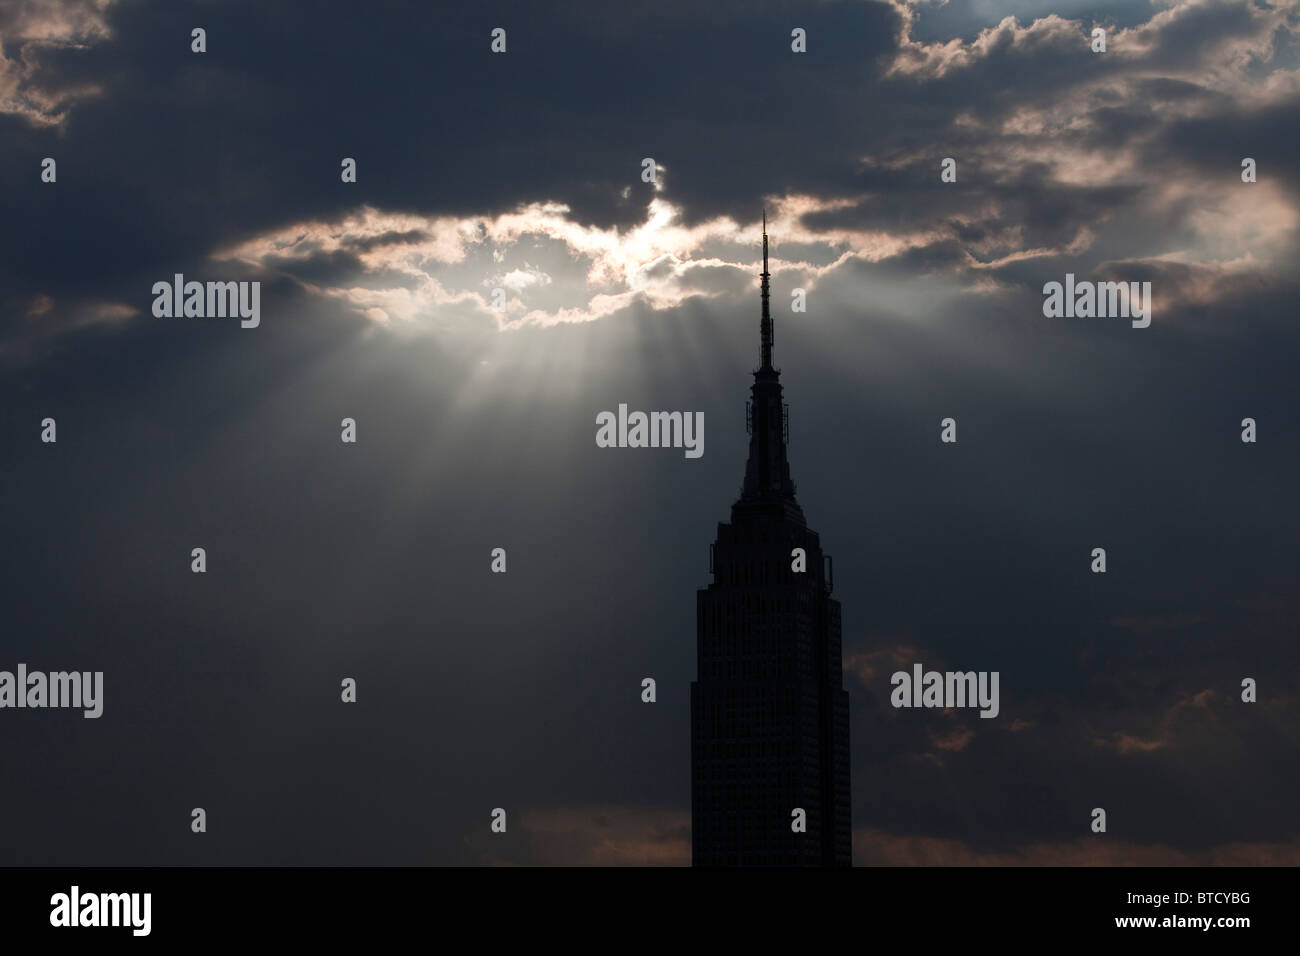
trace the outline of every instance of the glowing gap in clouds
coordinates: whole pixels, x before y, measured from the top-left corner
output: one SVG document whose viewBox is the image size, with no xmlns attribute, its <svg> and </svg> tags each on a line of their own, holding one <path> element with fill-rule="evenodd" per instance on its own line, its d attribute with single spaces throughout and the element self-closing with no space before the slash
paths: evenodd
<svg viewBox="0 0 1300 956">
<path fill-rule="evenodd" d="M 688 227 L 680 224 L 680 208 L 658 195 L 649 202 L 645 221 L 629 230 L 603 229 L 572 221 L 567 205 L 551 202 L 533 203 L 494 217 L 426 217 L 363 206 L 340 221 L 297 223 L 216 252 L 214 259 L 242 261 L 257 267 L 294 276 L 313 292 L 345 300 L 352 308 L 381 324 L 418 323 L 441 311 L 462 308 L 494 319 L 500 329 L 594 321 L 639 303 L 655 310 L 673 309 L 692 297 L 725 297 L 747 287 L 758 270 L 759 213 L 750 224 L 722 217 Z M 821 250 L 819 262 L 773 258 L 773 273 L 796 271 L 799 284 L 810 289 L 819 277 L 851 255 L 875 261 L 936 240 L 932 229 L 900 236 L 860 230 L 810 231 L 799 223 L 804 215 L 843 204 L 795 196 L 769 200 L 769 230 L 785 244 L 799 244 Z M 364 282 L 353 276 L 335 283 L 296 275 L 312 258 L 338 253 L 351 254 L 360 265 Z M 504 312 L 492 309 L 492 288 L 506 290 Z"/>
</svg>

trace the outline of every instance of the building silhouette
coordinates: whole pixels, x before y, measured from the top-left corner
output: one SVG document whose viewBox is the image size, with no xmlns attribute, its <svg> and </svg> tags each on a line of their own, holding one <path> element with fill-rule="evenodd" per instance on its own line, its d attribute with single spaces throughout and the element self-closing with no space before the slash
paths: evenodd
<svg viewBox="0 0 1300 956">
<path fill-rule="evenodd" d="M 777 368 L 772 367 L 773 323 L 769 310 L 768 243 L 764 217 L 761 286 L 761 365 L 755 372 L 747 414 L 749 449 L 743 486 L 728 523 L 720 522 L 710 561 L 713 583 L 697 592 L 697 680 L 692 683 L 692 845 L 694 866 L 851 865 L 848 697 L 842 685 L 840 604 L 831 597 L 832 567 L 798 505 L 787 459 L 788 419 Z M 794 831 L 795 809 L 806 812 L 806 832 Z M 803 549 L 805 570 L 799 570 L 797 549 Z"/>
</svg>

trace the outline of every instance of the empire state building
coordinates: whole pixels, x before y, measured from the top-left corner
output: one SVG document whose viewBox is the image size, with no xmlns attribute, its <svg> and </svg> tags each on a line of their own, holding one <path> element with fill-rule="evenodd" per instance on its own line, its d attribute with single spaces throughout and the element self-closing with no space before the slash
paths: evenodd
<svg viewBox="0 0 1300 956">
<path fill-rule="evenodd" d="M 761 365 L 755 372 L 748 409 L 749 449 L 743 486 L 727 522 L 720 522 L 711 554 L 712 584 L 697 592 L 697 680 L 692 683 L 692 845 L 694 866 L 830 866 L 851 864 L 849 723 L 847 694 L 842 685 L 840 604 L 832 596 L 831 560 L 821 550 L 818 534 L 808 528 L 789 473 L 787 412 L 777 369 L 772 366 L 773 323 L 769 310 L 768 243 L 764 218 L 761 287 Z"/>
</svg>

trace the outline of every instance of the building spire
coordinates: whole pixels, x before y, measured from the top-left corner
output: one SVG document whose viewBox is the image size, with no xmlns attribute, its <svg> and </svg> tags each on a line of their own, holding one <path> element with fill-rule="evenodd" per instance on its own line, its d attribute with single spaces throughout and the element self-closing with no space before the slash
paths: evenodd
<svg viewBox="0 0 1300 956">
<path fill-rule="evenodd" d="M 769 309 L 769 282 L 770 274 L 768 270 L 768 239 L 766 231 L 766 212 L 764 208 L 762 237 L 763 245 L 763 270 L 761 274 L 761 354 L 762 360 L 761 369 L 772 369 L 773 325 Z"/>
<path fill-rule="evenodd" d="M 774 507 L 787 518 L 802 526 L 804 517 L 795 499 L 795 487 L 790 478 L 786 447 L 787 442 L 786 413 L 778 371 L 772 366 L 773 324 L 769 304 L 769 280 L 768 239 L 766 231 L 766 214 L 763 210 L 763 270 L 761 274 L 761 322 L 762 366 L 755 370 L 747 416 L 750 438 L 748 459 L 740 498 L 734 507 L 745 509 Z"/>
</svg>

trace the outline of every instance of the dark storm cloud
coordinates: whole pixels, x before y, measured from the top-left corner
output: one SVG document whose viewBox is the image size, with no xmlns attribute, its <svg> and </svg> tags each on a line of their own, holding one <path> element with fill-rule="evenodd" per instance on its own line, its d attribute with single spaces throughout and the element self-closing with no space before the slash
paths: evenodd
<svg viewBox="0 0 1300 956">
<path fill-rule="evenodd" d="M 346 251 L 339 250 L 331 252 L 317 252 L 292 260 L 270 256 L 265 261 L 265 265 L 272 270 L 285 272 L 305 280 L 329 280 L 331 284 L 348 283 L 364 274 L 365 268 L 357 255 Z M 352 244 L 361 249 L 368 244 L 365 239 Z"/>
<path fill-rule="evenodd" d="M 1287 29 L 1264 6 L 1212 1 L 1154 13 L 1144 4 L 1099 9 L 1125 29 L 1101 58 L 1087 50 L 1089 19 L 980 24 L 970 5 L 920 11 L 905 43 L 906 6 L 855 4 L 512 5 L 439 12 L 421 4 L 123 4 L 106 8 L 102 34 L 71 5 L 50 9 L 78 43 L 3 50 L 45 112 L 0 114 L 0 238 L 7 629 L 0 662 L 104 669 L 107 713 L 99 722 L 7 711 L 0 812 L 27 825 L 6 844 L 4 863 L 676 863 L 688 855 L 689 683 L 694 675 L 695 588 L 707 583 L 707 544 L 735 494 L 745 458 L 743 403 L 755 354 L 756 282 L 731 234 L 702 239 L 728 248 L 701 262 L 654 248 L 629 270 L 703 295 L 656 306 L 630 295 L 607 320 L 502 333 L 467 292 L 482 293 L 492 249 L 476 248 L 413 324 L 366 320 L 355 290 L 421 291 L 430 276 L 402 258 L 445 236 L 435 217 L 490 217 L 532 202 L 566 202 L 572 224 L 628 229 L 658 194 L 690 225 L 724 215 L 752 224 L 765 197 L 810 196 L 797 236 L 775 236 L 778 331 L 801 503 L 835 558 L 853 711 L 854 801 L 860 861 L 1011 862 L 1272 859 L 1294 862 L 1297 710 L 1294 310 L 1295 95 L 1229 68 L 1240 59 L 1287 68 L 1261 51 Z M 708 451 L 698 462 L 594 448 L 594 413 L 624 403 L 705 411 Z M 1156 286 L 1154 325 L 1042 319 L 1040 286 L 1072 269 Z M 889 672 L 918 660 L 929 666 L 1002 671 L 1001 717 L 889 708 Z M 151 319 L 151 283 L 186 277 L 264 279 L 261 328 Z M 543 270 L 557 288 L 588 267 L 553 231 L 547 246 L 491 270 Z M 239 262 L 213 253 L 308 223 L 329 223 L 303 242 Z M 1110 810 L 1114 849 L 1079 844 L 1094 805 Z M 206 806 L 213 826 L 203 843 L 188 832 L 189 808 Z M 665 164 L 660 194 L 638 180 L 643 156 Z M 795 281 L 811 286 L 809 314 L 785 308 Z M 356 708 L 337 702 L 341 676 L 359 677 Z M 488 813 L 509 810 L 512 836 L 490 835 Z M 492 27 L 510 31 L 506 57 L 486 52 Z M 1241 677 L 1260 679 L 1260 704 L 1239 702 Z M 940 418 L 959 419 L 959 444 L 938 443 Z M 509 574 L 486 573 L 495 546 L 509 549 Z M 809 55 L 788 52 L 792 26 L 808 29 Z M 1108 575 L 1087 571 L 1093 546 L 1108 547 Z M 1260 183 L 1239 182 L 1243 155 L 1260 160 Z M 209 574 L 188 573 L 195 545 L 209 548 Z M 57 186 L 37 181 L 45 155 L 59 158 Z M 350 219 L 363 203 L 382 212 L 367 232 Z M 1243 416 L 1259 419 L 1260 444 L 1239 442 Z M 939 159 L 958 158 L 958 183 L 939 184 Z M 59 419 L 58 445 L 38 443 L 43 417 Z M 359 421 L 359 445 L 338 442 L 343 416 Z M 341 157 L 358 158 L 359 183 L 339 183 Z M 188 52 L 194 25 L 208 27 L 208 54 Z M 645 675 L 659 678 L 659 704 L 638 700 Z"/>
<path fill-rule="evenodd" d="M 209 54 L 190 54 L 187 31 L 210 10 L 130 4 L 107 9 L 103 36 L 78 47 L 43 51 L 48 71 L 97 85 L 102 95 L 76 104 L 57 132 L 9 116 L 0 129 L 10 190 L 0 211 L 31 226 L 3 252 L 12 312 L 38 295 L 107 298 L 139 306 L 142 262 L 166 260 L 181 272 L 217 248 L 296 222 L 337 219 L 360 203 L 418 214 L 489 215 L 540 199 L 566 202 L 577 223 L 629 226 L 642 219 L 650 188 L 639 181 L 641 158 L 654 155 L 683 224 L 723 214 L 748 222 L 760 197 L 780 192 L 851 201 L 850 209 L 808 213 L 804 225 L 918 230 L 939 247 L 929 254 L 908 251 L 907 260 L 960 268 L 954 239 L 984 262 L 1020 248 L 1062 249 L 1165 187 L 1170 169 L 1237 168 L 1228 143 L 1248 143 L 1269 160 L 1285 148 L 1289 114 L 1241 104 L 1197 75 L 1248 50 L 1263 54 L 1280 21 L 1243 2 L 1222 0 L 1169 10 L 1111 37 L 1111 51 L 1100 57 L 1088 48 L 1086 23 L 1051 17 L 1023 25 L 1007 19 L 970 40 L 897 43 L 914 11 L 884 4 L 775 5 L 753 10 L 673 4 L 617 20 L 593 6 L 493 8 L 492 16 L 389 5 L 382 16 L 361 19 L 348 6 L 299 8 L 233 4 L 209 27 Z M 1114 153 L 1117 178 L 1080 181 L 1069 172 L 1071 153 Z M 342 256 L 299 268 L 313 280 L 351 282 L 357 263 Z M 1072 127 L 1016 129 L 1026 112 L 1060 109 L 1076 114 Z M 62 158 L 57 197 L 35 180 L 35 162 L 48 152 Z M 938 159 L 957 157 L 960 188 L 936 190 Z M 816 55 L 793 56 L 787 43 L 793 22 L 807 29 Z M 507 27 L 511 44 L 506 57 L 485 52 L 493 24 Z M 337 182 L 341 157 L 357 157 L 361 180 L 354 188 Z M 1205 145 L 1226 121 L 1236 132 L 1210 160 Z M 1183 119 L 1167 107 L 1199 98 L 1198 117 Z M 383 240 L 344 236 L 343 244 L 365 251 Z M 1141 150 L 1143 171 L 1126 170 L 1133 150 Z M 72 275 L 59 264 L 69 258 L 82 264 Z"/>
<path fill-rule="evenodd" d="M 883 230 L 933 227 L 950 230 L 962 247 L 980 251 L 989 247 L 1006 251 L 1044 246 L 1059 248 L 1067 245 L 1084 225 L 1095 223 L 1101 215 L 1135 197 L 1138 186 L 1074 186 L 1058 184 L 1042 164 L 1029 164 L 1018 170 L 1015 182 L 980 183 L 974 187 L 942 193 L 933 188 L 937 163 L 917 163 L 880 177 L 873 196 L 853 206 L 808 214 L 801 221 L 814 231 L 842 228 Z M 977 177 L 980 169 L 959 164 L 960 176 Z M 1007 228 L 1016 228 L 1015 237 L 1006 235 Z"/>
<path fill-rule="evenodd" d="M 420 230 L 409 230 L 401 232 L 392 232 L 384 233 L 374 237 L 356 238 L 349 237 L 345 238 L 344 243 L 363 252 L 367 252 L 380 246 L 404 243 L 417 243 L 431 238 L 427 232 Z"/>
<path fill-rule="evenodd" d="M 108 9 L 112 39 L 50 54 L 50 69 L 98 81 L 104 96 L 78 106 L 61 132 L 35 131 L 11 116 L 1 130 L 5 179 L 19 187 L 5 195 L 5 217 L 31 224 L 23 242 L 9 236 L 4 257 L 12 277 L 34 285 L 68 282 L 40 251 L 57 246 L 81 263 L 79 282 L 100 286 L 140 259 L 189 259 L 237 238 L 289 221 L 336 213 L 360 202 L 415 211 L 489 213 L 542 197 L 569 201 L 580 221 L 628 223 L 641 216 L 643 203 L 617 198 L 629 183 L 641 194 L 640 160 L 650 154 L 666 164 L 692 214 L 750 207 L 774 175 L 796 187 L 816 180 L 814 156 L 841 153 L 825 140 L 826 115 L 807 127 L 808 103 L 825 96 L 827 78 L 845 70 L 864 79 L 891 42 L 893 14 L 889 7 L 853 4 L 804 11 L 796 18 L 819 36 L 823 56 L 803 67 L 786 55 L 793 7 L 735 19 L 720 8 L 702 17 L 669 6 L 634 30 L 615 29 L 580 5 L 559 8 L 517 3 L 474 14 L 392 3 L 364 17 L 351 3 L 298 7 L 232 3 L 220 7 L 128 4 Z M 63 157 L 56 217 L 33 172 L 43 154 Z M 509 29 L 509 54 L 495 58 L 488 53 L 489 31 L 498 24 Z M 357 157 L 361 180 L 354 191 L 340 187 L 339 160 Z M 189 29 L 207 24 L 208 54 L 189 52 Z M 765 71 L 776 73 L 759 96 L 754 87 Z M 761 172 L 752 161 L 760 149 L 766 160 Z"/>
</svg>

